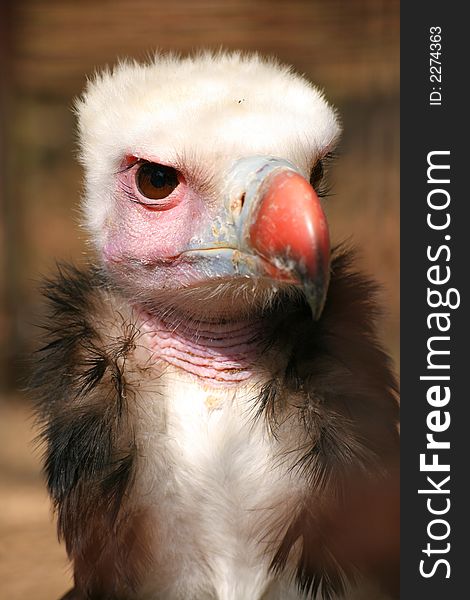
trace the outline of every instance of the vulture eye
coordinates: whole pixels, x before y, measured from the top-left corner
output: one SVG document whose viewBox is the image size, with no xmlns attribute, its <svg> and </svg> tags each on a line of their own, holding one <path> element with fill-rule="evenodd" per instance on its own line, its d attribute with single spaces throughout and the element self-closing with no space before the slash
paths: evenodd
<svg viewBox="0 0 470 600">
<path fill-rule="evenodd" d="M 138 169 L 136 173 L 136 180 L 137 188 L 144 197 L 153 200 L 160 200 L 165 198 L 171 194 L 179 184 L 178 173 L 174 168 L 159 164 L 148 162 L 144 162 Z"/>
<path fill-rule="evenodd" d="M 322 160 L 318 160 L 312 169 L 310 175 L 310 183 L 313 188 L 318 192 L 319 186 L 323 178 L 324 174 L 324 169 Z"/>
<path fill-rule="evenodd" d="M 310 184 L 315 190 L 318 197 L 323 198 L 331 195 L 331 186 L 325 179 L 325 169 L 328 173 L 332 163 L 337 157 L 337 153 L 333 151 L 329 151 L 316 161 L 312 169 L 310 175 Z"/>
</svg>

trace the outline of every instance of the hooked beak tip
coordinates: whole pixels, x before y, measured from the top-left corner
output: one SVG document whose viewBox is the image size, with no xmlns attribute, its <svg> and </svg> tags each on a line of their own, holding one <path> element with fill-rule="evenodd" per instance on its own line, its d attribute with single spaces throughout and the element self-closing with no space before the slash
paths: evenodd
<svg viewBox="0 0 470 600">
<path fill-rule="evenodd" d="M 253 250 L 268 261 L 283 264 L 285 271 L 291 274 L 301 285 L 311 308 L 314 319 L 318 319 L 323 309 L 329 282 L 330 245 L 327 221 L 316 192 L 308 182 L 297 172 L 285 168 L 268 175 L 259 188 L 259 199 L 254 208 L 249 226 L 249 244 Z"/>
</svg>

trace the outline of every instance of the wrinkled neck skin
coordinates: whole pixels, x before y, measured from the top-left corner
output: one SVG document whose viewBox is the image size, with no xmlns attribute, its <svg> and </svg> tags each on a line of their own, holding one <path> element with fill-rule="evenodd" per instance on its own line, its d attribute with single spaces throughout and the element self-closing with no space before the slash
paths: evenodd
<svg viewBox="0 0 470 600">
<path fill-rule="evenodd" d="M 181 315 L 167 317 L 141 312 L 141 330 L 146 336 L 149 350 L 159 359 L 200 379 L 202 383 L 214 386 L 224 386 L 237 385 L 246 381 L 252 376 L 254 366 L 263 350 L 265 340 L 263 319 L 249 319 L 224 321 L 220 322 L 186 319 Z"/>
<path fill-rule="evenodd" d="M 243 309 L 231 310 L 236 304 L 233 298 L 218 299 L 211 296 L 210 291 L 206 290 L 207 299 L 203 301 L 204 291 L 198 290 L 192 306 L 203 306 L 205 311 L 198 313 L 193 309 L 189 312 L 187 302 L 180 306 L 174 301 L 170 304 L 164 301 L 151 305 L 147 304 L 134 305 L 138 318 L 140 331 L 145 337 L 143 343 L 155 359 L 185 372 L 205 386 L 216 387 L 233 387 L 248 382 L 253 375 L 255 368 L 259 372 L 266 356 L 272 352 L 271 341 L 276 330 L 286 313 L 286 306 L 281 302 L 271 302 L 271 307 L 263 306 L 254 300 L 252 304 L 240 303 Z"/>
</svg>

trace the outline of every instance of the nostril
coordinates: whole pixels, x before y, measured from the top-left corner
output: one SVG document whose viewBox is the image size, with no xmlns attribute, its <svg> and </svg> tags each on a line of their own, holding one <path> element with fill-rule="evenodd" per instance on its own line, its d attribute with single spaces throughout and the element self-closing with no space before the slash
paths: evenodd
<svg viewBox="0 0 470 600">
<path fill-rule="evenodd" d="M 231 200 L 230 205 L 231 212 L 234 217 L 238 217 L 240 214 L 243 208 L 245 200 L 245 194 L 244 192 L 241 196 L 237 196 Z"/>
</svg>

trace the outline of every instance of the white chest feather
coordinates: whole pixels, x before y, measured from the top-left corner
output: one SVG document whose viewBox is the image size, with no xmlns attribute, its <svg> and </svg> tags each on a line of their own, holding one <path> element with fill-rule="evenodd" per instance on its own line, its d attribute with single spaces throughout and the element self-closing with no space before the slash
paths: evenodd
<svg viewBox="0 0 470 600">
<path fill-rule="evenodd" d="M 141 414 L 139 435 L 142 454 L 139 481 L 141 500 L 155 517 L 154 549 L 158 563 L 148 582 L 148 598 L 154 598 L 154 589 L 159 591 L 158 598 L 188 598 L 228 600 L 299 598 L 293 587 L 283 582 L 275 581 L 269 571 L 269 564 L 290 510 L 298 486 L 281 459 L 275 438 L 269 435 L 264 423 L 253 419 L 253 405 L 262 382 L 239 388 L 229 387 L 207 388 L 179 370 L 165 371 L 159 381 L 158 389 L 142 397 L 139 403 Z"/>
</svg>

